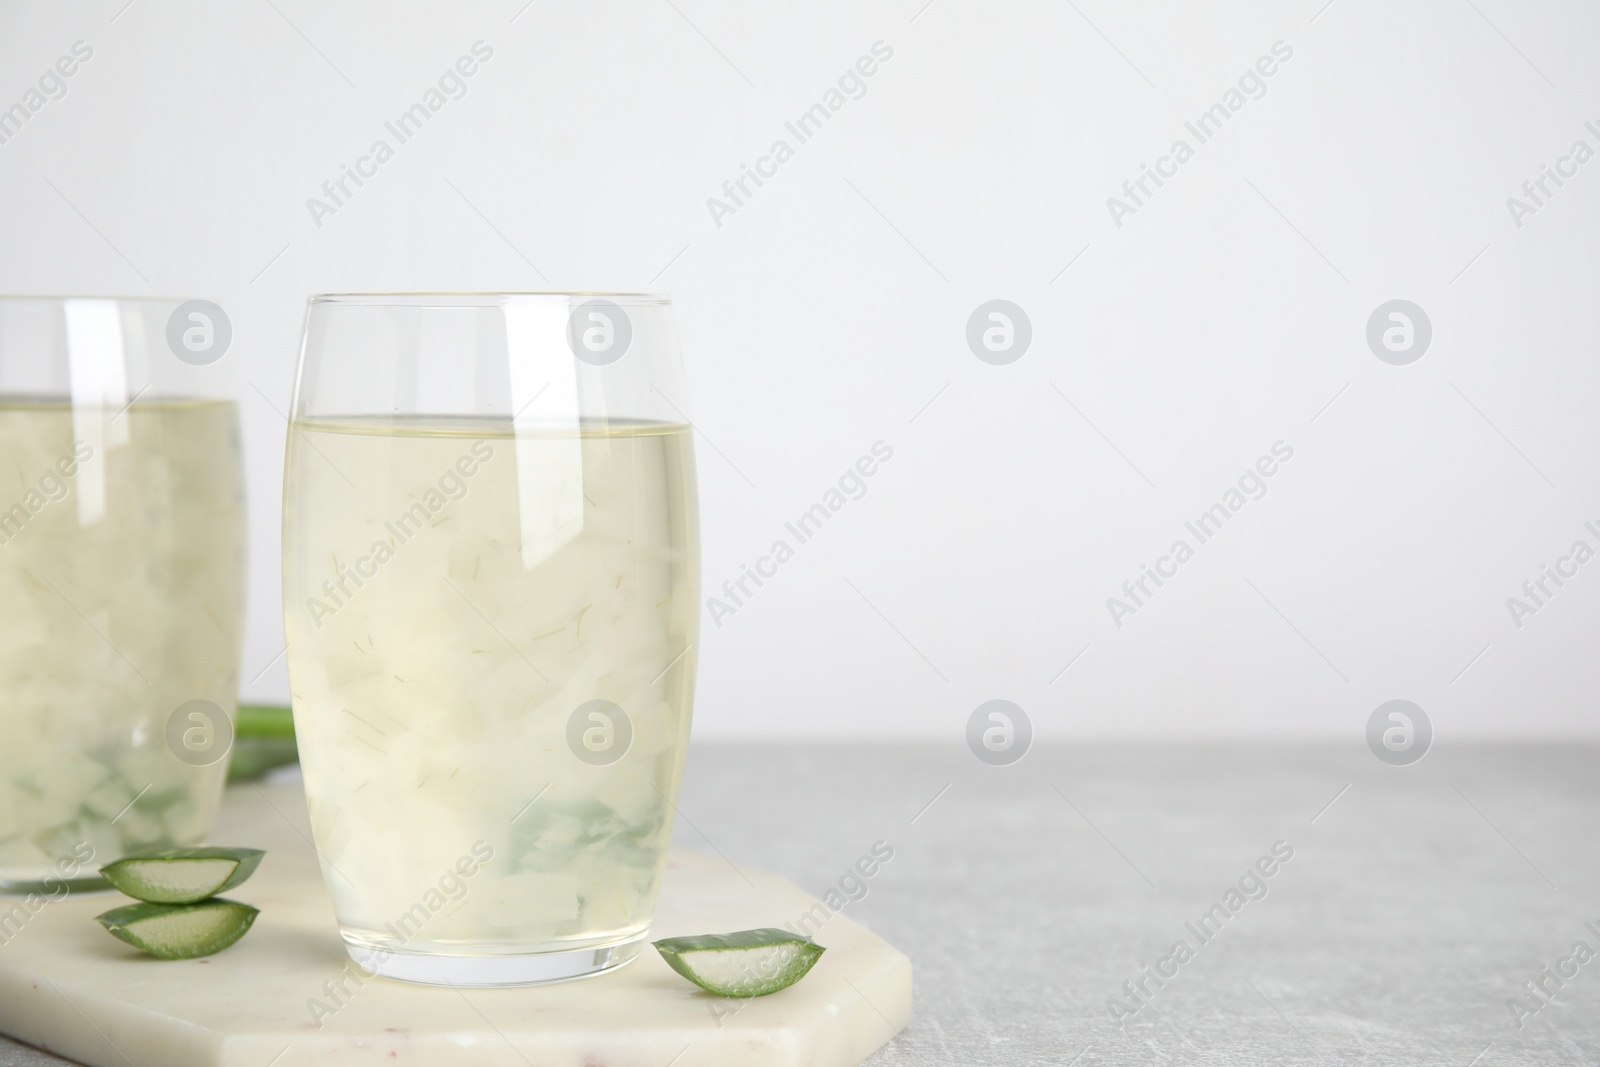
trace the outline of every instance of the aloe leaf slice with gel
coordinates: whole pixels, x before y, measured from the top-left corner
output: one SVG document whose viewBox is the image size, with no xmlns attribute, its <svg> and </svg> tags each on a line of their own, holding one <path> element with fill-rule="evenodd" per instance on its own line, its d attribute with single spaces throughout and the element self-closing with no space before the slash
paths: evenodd
<svg viewBox="0 0 1600 1067">
<path fill-rule="evenodd" d="M 120 891 L 141 901 L 156 904 L 191 904 L 238 886 L 254 872 L 264 854 L 264 850 L 245 848 L 204 847 L 170 849 L 137 853 L 123 858 L 101 868 L 100 874 Z"/>
<path fill-rule="evenodd" d="M 777 928 L 763 928 L 732 933 L 662 939 L 652 942 L 670 967 L 702 989 L 723 996 L 742 998 L 764 996 L 789 987 L 806 975 L 825 950 L 810 939 Z"/>
<path fill-rule="evenodd" d="M 258 914 L 258 909 L 232 900 L 214 897 L 193 904 L 173 905 L 142 903 L 114 909 L 96 917 L 98 922 L 114 936 L 153 957 L 170 960 L 192 959 L 212 955 L 234 944 L 249 930 Z"/>
</svg>

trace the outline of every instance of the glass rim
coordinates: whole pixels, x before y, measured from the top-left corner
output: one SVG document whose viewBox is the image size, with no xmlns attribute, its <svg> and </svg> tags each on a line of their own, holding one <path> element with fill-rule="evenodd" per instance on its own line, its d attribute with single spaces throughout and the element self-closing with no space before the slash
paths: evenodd
<svg viewBox="0 0 1600 1067">
<path fill-rule="evenodd" d="M 308 305 L 376 306 L 425 308 L 430 307 L 457 308 L 508 306 L 570 301 L 575 298 L 600 299 L 630 306 L 666 306 L 672 303 L 670 295 L 660 293 L 593 291 L 523 291 L 515 292 L 460 291 L 456 292 L 417 292 L 325 293 L 311 295 L 307 299 Z"/>
</svg>

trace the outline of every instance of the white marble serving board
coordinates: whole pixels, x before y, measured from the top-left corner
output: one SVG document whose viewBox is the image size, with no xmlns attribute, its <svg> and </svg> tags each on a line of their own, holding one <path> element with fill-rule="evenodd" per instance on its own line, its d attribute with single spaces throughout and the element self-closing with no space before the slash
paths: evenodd
<svg viewBox="0 0 1600 1067">
<path fill-rule="evenodd" d="M 102 931 L 92 916 L 129 901 L 114 892 L 77 895 L 44 906 L 18 929 L 15 920 L 0 933 L 0 1031 L 94 1067 L 299 1067 L 312 1064 L 507 1067 L 692 1067 L 715 1064 L 828 1066 L 857 1064 L 909 1025 L 912 969 L 906 956 L 844 916 L 832 916 L 815 936 L 828 950 L 806 979 L 785 991 L 744 1002 L 717 998 L 698 990 L 669 969 L 652 947 L 617 972 L 551 986 L 460 991 L 372 979 L 354 991 L 338 1011 L 316 1024 L 309 1001 L 326 998 L 322 983 L 340 976 L 347 962 L 312 849 L 301 790 L 292 784 L 231 787 L 213 841 L 269 850 L 253 879 L 227 895 L 262 909 L 254 928 L 232 948 L 202 961 L 159 961 L 145 957 Z M 651 934 L 660 937 L 786 925 L 822 905 L 787 881 L 716 856 L 673 850 Z M 17 904 L 19 898 L 0 897 L 0 913 Z"/>
</svg>

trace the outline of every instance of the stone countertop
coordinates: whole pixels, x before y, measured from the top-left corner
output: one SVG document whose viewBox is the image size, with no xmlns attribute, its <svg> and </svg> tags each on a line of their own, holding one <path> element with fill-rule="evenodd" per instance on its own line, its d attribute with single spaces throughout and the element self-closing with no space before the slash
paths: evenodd
<svg viewBox="0 0 1600 1067">
<path fill-rule="evenodd" d="M 679 811 L 678 842 L 785 875 L 884 936 L 913 959 L 917 1004 L 911 1029 L 868 1062 L 880 1067 L 904 1065 L 1272 1065 L 1320 1064 L 1593 1067 L 1600 1062 L 1600 954 L 1600 863 L 1592 844 L 1600 810 L 1600 746 L 1452 747 L 1442 744 L 1409 768 L 1383 765 L 1358 741 L 1355 746 L 1040 744 L 1016 765 L 985 766 L 963 747 L 704 745 L 694 748 Z M 68 1062 L 0 1040 L 0 1067 L 40 1067 Z M 869 858 L 880 841 L 894 852 L 886 864 Z M 1528 993 L 1540 981 L 1551 996 Z"/>
</svg>

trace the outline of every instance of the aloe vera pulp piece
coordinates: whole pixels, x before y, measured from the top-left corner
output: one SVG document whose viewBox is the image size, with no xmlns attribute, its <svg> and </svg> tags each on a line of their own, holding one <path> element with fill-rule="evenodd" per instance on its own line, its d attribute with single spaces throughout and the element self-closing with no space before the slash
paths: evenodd
<svg viewBox="0 0 1600 1067">
<path fill-rule="evenodd" d="M 264 854 L 264 850 L 245 848 L 202 847 L 172 849 L 135 853 L 101 868 L 101 875 L 120 891 L 139 900 L 155 904 L 187 904 L 196 902 L 238 886 L 254 872 Z"/>
<path fill-rule="evenodd" d="M 806 975 L 825 950 L 810 939 L 777 928 L 762 928 L 731 933 L 662 939 L 653 943 L 669 966 L 702 989 L 723 996 L 746 998 L 767 995 L 789 987 Z"/>
<path fill-rule="evenodd" d="M 117 908 L 97 916 L 97 921 L 114 936 L 153 957 L 171 960 L 193 959 L 214 954 L 234 944 L 249 930 L 258 914 L 258 908 L 223 898 L 210 898 L 193 904 L 173 905 L 142 903 Z"/>
</svg>

